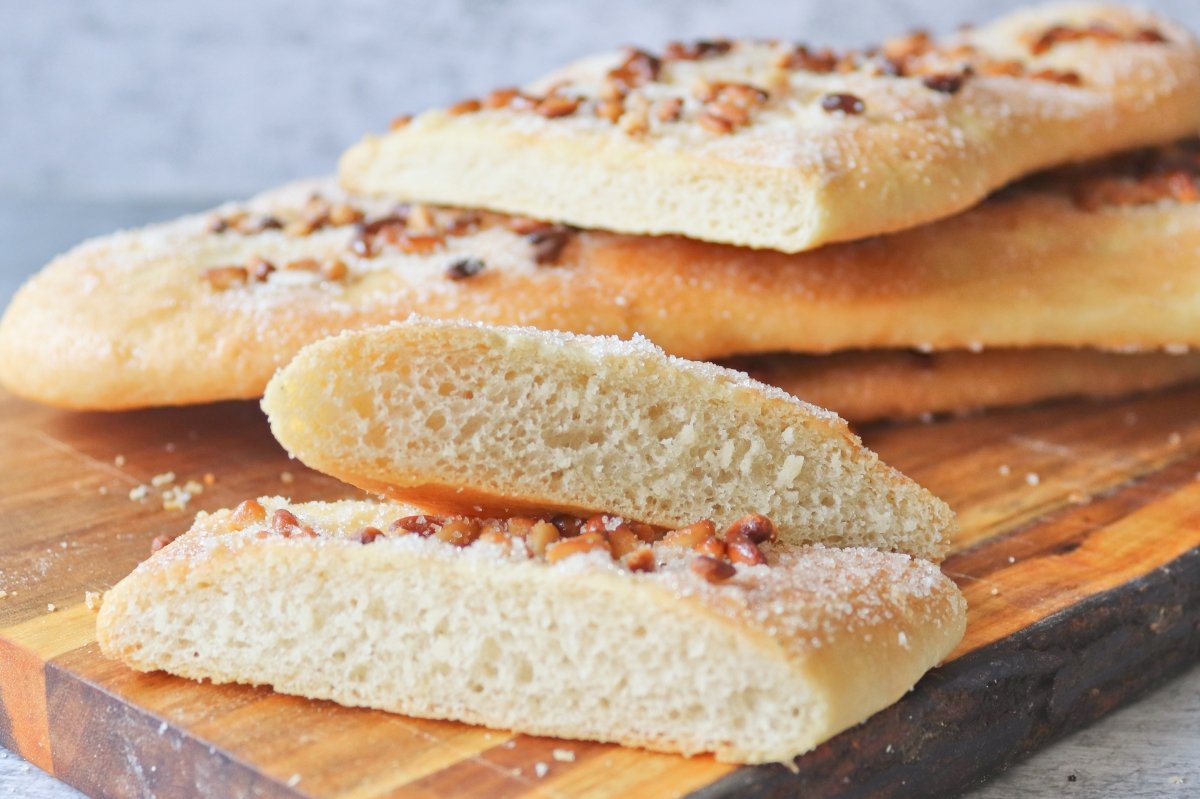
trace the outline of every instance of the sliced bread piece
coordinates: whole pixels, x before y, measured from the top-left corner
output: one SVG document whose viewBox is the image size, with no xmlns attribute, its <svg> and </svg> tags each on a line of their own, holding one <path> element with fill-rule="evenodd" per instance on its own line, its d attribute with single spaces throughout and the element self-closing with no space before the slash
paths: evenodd
<svg viewBox="0 0 1200 799">
<path fill-rule="evenodd" d="M 705 559 L 663 543 L 654 545 L 651 571 L 637 571 L 600 550 L 555 559 L 533 556 L 522 538 L 481 537 L 462 547 L 433 535 L 382 533 L 414 508 L 360 501 L 290 505 L 277 497 L 198 517 L 192 530 L 153 556 L 107 593 L 98 618 L 101 651 L 143 672 L 159 669 L 195 679 L 269 685 L 285 693 L 431 718 L 459 720 L 536 734 L 614 742 L 685 754 L 713 751 L 719 760 L 750 763 L 789 760 L 900 698 L 926 670 L 946 656 L 964 632 L 965 604 L 954 583 L 929 562 L 875 550 L 763 544 L 766 563 L 711 574 L 695 567 Z"/>
<path fill-rule="evenodd" d="M 881 463 L 837 416 L 728 369 L 671 357 L 642 338 L 633 341 L 415 318 L 403 323 L 340 335 L 308 346 L 268 384 L 263 403 L 276 437 L 292 455 L 312 467 L 364 489 L 432 509 L 502 515 L 522 510 L 610 513 L 661 527 L 677 527 L 708 516 L 723 526 L 749 511 L 771 516 L 786 542 L 876 547 L 938 560 L 945 554 L 954 521 L 950 508 L 909 479 Z"/>
</svg>

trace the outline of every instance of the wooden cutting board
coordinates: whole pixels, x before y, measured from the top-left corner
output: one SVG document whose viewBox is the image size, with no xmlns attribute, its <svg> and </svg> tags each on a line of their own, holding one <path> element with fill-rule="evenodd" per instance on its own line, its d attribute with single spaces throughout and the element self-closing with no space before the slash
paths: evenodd
<svg viewBox="0 0 1200 799">
<path fill-rule="evenodd" d="M 385 796 L 655 797 L 694 792 L 703 797 L 791 794 L 830 796 L 945 794 L 961 790 L 1066 731 L 1078 728 L 1161 681 L 1200 656 L 1200 386 L 1111 403 L 1064 403 L 929 424 L 883 426 L 863 430 L 867 444 L 953 505 L 962 527 L 945 567 L 965 591 L 971 610 L 965 641 L 903 701 L 799 760 L 795 774 L 780 766 L 744 768 L 599 744 L 557 741 L 295 699 L 254 688 L 202 685 L 160 674 L 136 674 L 99 656 L 84 592 L 103 592 L 146 556 L 153 537 L 185 530 L 194 511 L 232 505 L 247 497 L 280 493 L 301 501 L 355 496 L 359 493 L 289 461 L 272 439 L 256 404 L 241 403 L 107 415 L 62 413 L 0 395 L 0 591 L 0 743 L 93 796 L 305 796 L 362 799 Z M 129 491 L 167 472 L 205 487 L 183 511 L 163 509 L 161 485 L 132 501 Z"/>
</svg>

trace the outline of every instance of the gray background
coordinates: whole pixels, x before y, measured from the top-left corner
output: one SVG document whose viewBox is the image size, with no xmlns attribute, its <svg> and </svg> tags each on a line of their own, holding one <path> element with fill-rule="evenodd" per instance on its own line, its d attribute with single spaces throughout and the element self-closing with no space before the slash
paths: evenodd
<svg viewBox="0 0 1200 799">
<path fill-rule="evenodd" d="M 734 0 L 600 1 L 458 0 L 407 2 L 303 0 L 208 0 L 198 3 L 131 2 L 127 0 L 0 0 L 0 243 L 0 306 L 24 276 L 82 238 L 200 208 L 294 178 L 332 172 L 338 153 L 368 130 L 382 130 L 392 116 L 530 79 L 579 54 L 631 44 L 659 47 L 667 39 L 744 34 L 858 46 L 918 25 L 945 31 L 966 20 L 981 21 L 1021 4 L 1018 0 L 870 0 L 866 2 Z M 1200 668 L 1143 701 L 1029 760 L 978 793 L 988 799 L 1034 795 L 1195 797 L 1200 776 Z M 0 749 L 0 796 L 59 797 L 74 793 Z M 1200 1 L 1159 0 L 1147 3 L 1200 30 Z"/>
</svg>

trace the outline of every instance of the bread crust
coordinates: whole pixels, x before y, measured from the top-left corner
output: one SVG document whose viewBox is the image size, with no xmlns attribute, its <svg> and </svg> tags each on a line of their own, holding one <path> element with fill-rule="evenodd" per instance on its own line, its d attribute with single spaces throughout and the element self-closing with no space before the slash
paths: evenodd
<svg viewBox="0 0 1200 799">
<path fill-rule="evenodd" d="M 644 339 L 625 340 L 414 318 L 400 324 L 341 334 L 306 347 L 269 382 L 262 404 L 276 438 L 296 459 L 346 482 L 399 500 L 470 514 L 546 509 L 616 514 L 655 526 L 676 528 L 709 516 L 722 527 L 749 512 L 772 517 L 784 542 L 879 546 L 937 560 L 945 555 L 954 521 L 950 509 L 908 478 L 881 463 L 837 416 L 731 370 L 671 357 Z"/>
<path fill-rule="evenodd" d="M 485 108 L 474 112 L 430 110 L 396 131 L 368 137 L 344 154 L 338 172 L 346 188 L 367 194 L 524 214 L 585 227 L 635 234 L 677 234 L 695 239 L 790 252 L 906 229 L 960 212 L 1015 178 L 1050 166 L 1172 140 L 1200 129 L 1200 48 L 1187 32 L 1156 14 L 1109 5 L 1076 4 L 1024 9 L 941 42 L 915 66 L 950 73 L 957 90 L 929 88 L 941 75 L 889 76 L 887 63 L 827 71 L 779 67 L 792 48 L 778 43 L 733 42 L 726 52 L 697 59 L 663 60 L 658 78 L 631 89 L 623 99 L 627 116 L 646 116 L 646 129 L 630 135 L 625 117 L 615 124 L 589 110 L 606 96 L 606 73 L 620 65 L 625 53 L 584 59 L 526 89 L 535 100 L 551 85 L 556 95 L 586 98 L 579 112 L 549 119 L 526 107 Z M 708 106 L 692 95 L 700 81 L 746 84 L 770 94 L 747 123 L 722 136 L 698 124 Z M 1103 26 L 1124 38 L 1064 41 L 1034 55 L 1038 38 L 1055 26 Z M 822 110 L 822 98 L 845 94 L 866 105 L 858 115 Z M 661 122 L 653 111 L 667 98 L 683 100 L 682 121 Z M 1042 71 L 1078 76 L 1079 85 L 1029 78 Z M 1025 77 L 988 73 L 994 64 L 1017 64 Z M 1167 41 L 1133 41 L 1140 31 L 1155 31 Z"/>
<path fill-rule="evenodd" d="M 787 761 L 898 699 L 962 638 L 966 605 L 955 585 L 931 564 L 891 553 L 811 547 L 768 549 L 770 566 L 741 567 L 733 579 L 714 587 L 677 563 L 646 574 L 632 573 L 595 556 L 579 556 L 550 565 L 491 545 L 477 544 L 465 550 L 420 536 L 378 539 L 368 547 L 357 542 L 357 530 L 365 525 L 386 528 L 391 519 L 414 511 L 403 506 L 356 501 L 292 504 L 277 497 L 259 499 L 268 514 L 286 507 L 317 532 L 316 538 L 283 538 L 261 523 L 245 527 L 230 521 L 230 510 L 200 515 L 189 532 L 146 561 L 105 595 L 96 627 L 102 652 L 144 672 L 159 669 L 195 679 L 270 685 L 282 692 L 433 718 L 447 718 L 544 735 L 607 741 L 684 754 L 713 751 L 718 759 L 733 762 Z M 412 601 L 445 585 L 464 585 L 463 605 L 472 606 L 477 597 L 502 602 L 520 636 L 519 650 L 502 648 L 490 655 L 497 664 L 554 646 L 579 646 L 562 630 L 623 608 L 650 631 L 675 623 L 702 634 L 714 627 L 744 652 L 746 675 L 784 674 L 798 693 L 772 699 L 782 705 L 799 701 L 812 712 L 810 725 L 793 738 L 752 740 L 732 728 L 716 738 L 665 732 L 662 720 L 618 715 L 616 722 L 533 714 L 519 699 L 519 685 L 505 686 L 516 697 L 509 708 L 476 698 L 461 678 L 444 691 L 417 677 L 399 682 L 396 692 L 364 691 L 372 675 L 421 658 L 420 646 L 399 655 L 370 631 L 404 627 L 410 602 L 396 601 L 395 586 L 404 583 Z M 352 638 L 370 655 L 365 677 L 339 664 L 356 662 L 360 653 L 339 648 L 339 659 L 326 657 L 334 644 L 320 640 L 323 633 L 351 623 L 343 598 L 349 594 L 355 608 L 383 604 L 395 618 Z M 566 707 L 592 699 L 588 680 L 562 680 L 560 675 L 543 689 Z M 465 672 L 475 630 L 450 628 L 433 640 L 455 653 Z M 714 701 L 707 682 L 683 680 L 668 691 L 676 706 Z M 246 623 L 223 626 L 210 609 L 230 606 L 256 609 Z M 291 668 L 297 646 L 322 654 L 302 670 Z M 319 570 L 320 606 L 312 605 L 302 586 Z M 325 611 L 321 606 L 341 608 L 313 631 L 303 621 Z M 604 668 L 629 669 L 612 649 Z M 244 658 L 240 652 L 264 646 L 273 656 Z M 517 583 L 528 602 L 511 599 Z M 274 606 L 293 610 L 272 616 Z"/>
<path fill-rule="evenodd" d="M 725 365 L 749 373 L 753 378 L 779 387 L 811 403 L 831 409 L 853 423 L 891 418 L 900 419 L 939 413 L 962 413 L 983 408 L 1017 405 L 1071 397 L 1103 399 L 1169 387 L 1200 379 L 1200 353 L 1173 355 L 1165 353 L 1118 354 L 1084 350 L 1047 348 L 1026 350 L 958 351 L 923 353 L 903 351 L 858 351 L 821 356 L 783 355 L 751 356 L 729 360 Z"/>
<path fill-rule="evenodd" d="M 497 227 L 453 238 L 446 248 L 430 254 L 383 253 L 364 259 L 347 250 L 355 232 L 350 226 L 303 237 L 276 230 L 251 235 L 209 232 L 210 214 L 95 239 L 58 258 L 19 290 L 0 323 L 0 382 L 21 396 L 73 409 L 116 409 L 259 397 L 271 375 L 307 343 L 337 332 L 405 318 L 411 313 L 627 337 L 640 332 L 673 354 L 698 360 L 774 351 L 817 353 L 876 348 L 933 350 L 1062 347 L 1141 351 L 1200 347 L 1200 205 L 1165 196 L 1154 203 L 1082 207 L 1077 196 L 1093 179 L 1124 181 L 1128 169 L 1103 162 L 1048 181 L 1027 182 L 957 217 L 915 230 L 790 256 L 667 237 L 624 236 L 582 231 L 573 235 L 555 265 L 537 266 L 527 237 Z M 206 269 L 244 262 L 255 254 L 280 264 L 292 259 L 341 257 L 350 268 L 347 280 L 330 282 L 300 275 L 272 274 L 270 280 L 214 292 L 202 279 Z M 224 206 L 219 213 L 280 214 L 302 206 L 314 189 L 334 200 L 346 199 L 327 182 L 306 182 L 277 189 L 245 203 Z M 447 265 L 465 256 L 483 258 L 487 269 L 466 281 L 447 280 Z"/>
</svg>

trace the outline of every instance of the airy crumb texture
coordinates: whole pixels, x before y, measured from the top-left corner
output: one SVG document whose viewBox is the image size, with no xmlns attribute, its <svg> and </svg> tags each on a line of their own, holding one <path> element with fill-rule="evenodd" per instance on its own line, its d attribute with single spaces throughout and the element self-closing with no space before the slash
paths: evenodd
<svg viewBox="0 0 1200 799">
<path fill-rule="evenodd" d="M 262 498 L 266 518 L 287 507 L 313 535 L 282 537 L 265 521 L 239 523 L 230 511 L 199 515 L 193 529 L 145 562 L 106 595 L 97 624 L 102 652 L 142 671 L 160 669 L 195 679 L 270 685 L 282 692 L 431 718 L 453 719 L 541 735 L 607 741 L 687 754 L 713 751 L 721 761 L 748 762 L 787 761 L 898 699 L 962 638 L 966 605 L 954 584 L 929 562 L 874 550 L 781 545 L 767 548 L 768 565 L 739 567 L 734 578 L 714 586 L 686 568 L 686 559 L 666 559 L 655 573 L 630 573 L 596 552 L 549 564 L 486 542 L 465 548 L 415 535 L 359 541 L 362 527 L 381 528 L 416 509 L 387 503 L 348 502 L 289 505 L 281 498 Z"/>
<path fill-rule="evenodd" d="M 632 341 L 413 318 L 406 322 L 337 336 L 307 347 L 270 381 L 263 402 L 274 434 L 290 453 L 310 466 L 365 489 L 434 509 L 502 515 L 523 509 L 612 514 L 671 529 L 708 517 L 722 527 L 748 512 L 771 517 L 785 542 L 878 547 L 938 560 L 944 555 L 955 519 L 947 506 L 910 480 L 880 462 L 836 416 L 725 368 L 673 358 L 642 338 Z"/>
<path fill-rule="evenodd" d="M 836 54 L 783 42 L 730 41 L 669 48 L 661 56 L 637 51 L 588 58 L 528 87 L 420 115 L 385 135 L 369 137 L 343 155 L 339 174 L 346 187 L 369 194 L 526 214 L 586 227 L 641 234 L 679 234 L 702 240 L 794 252 L 916 226 L 967 209 L 997 187 L 1034 170 L 1190 135 L 1200 128 L 1200 48 L 1187 31 L 1151 12 L 1095 3 L 1030 8 L 937 41 L 907 36 L 870 53 Z"/>
</svg>

